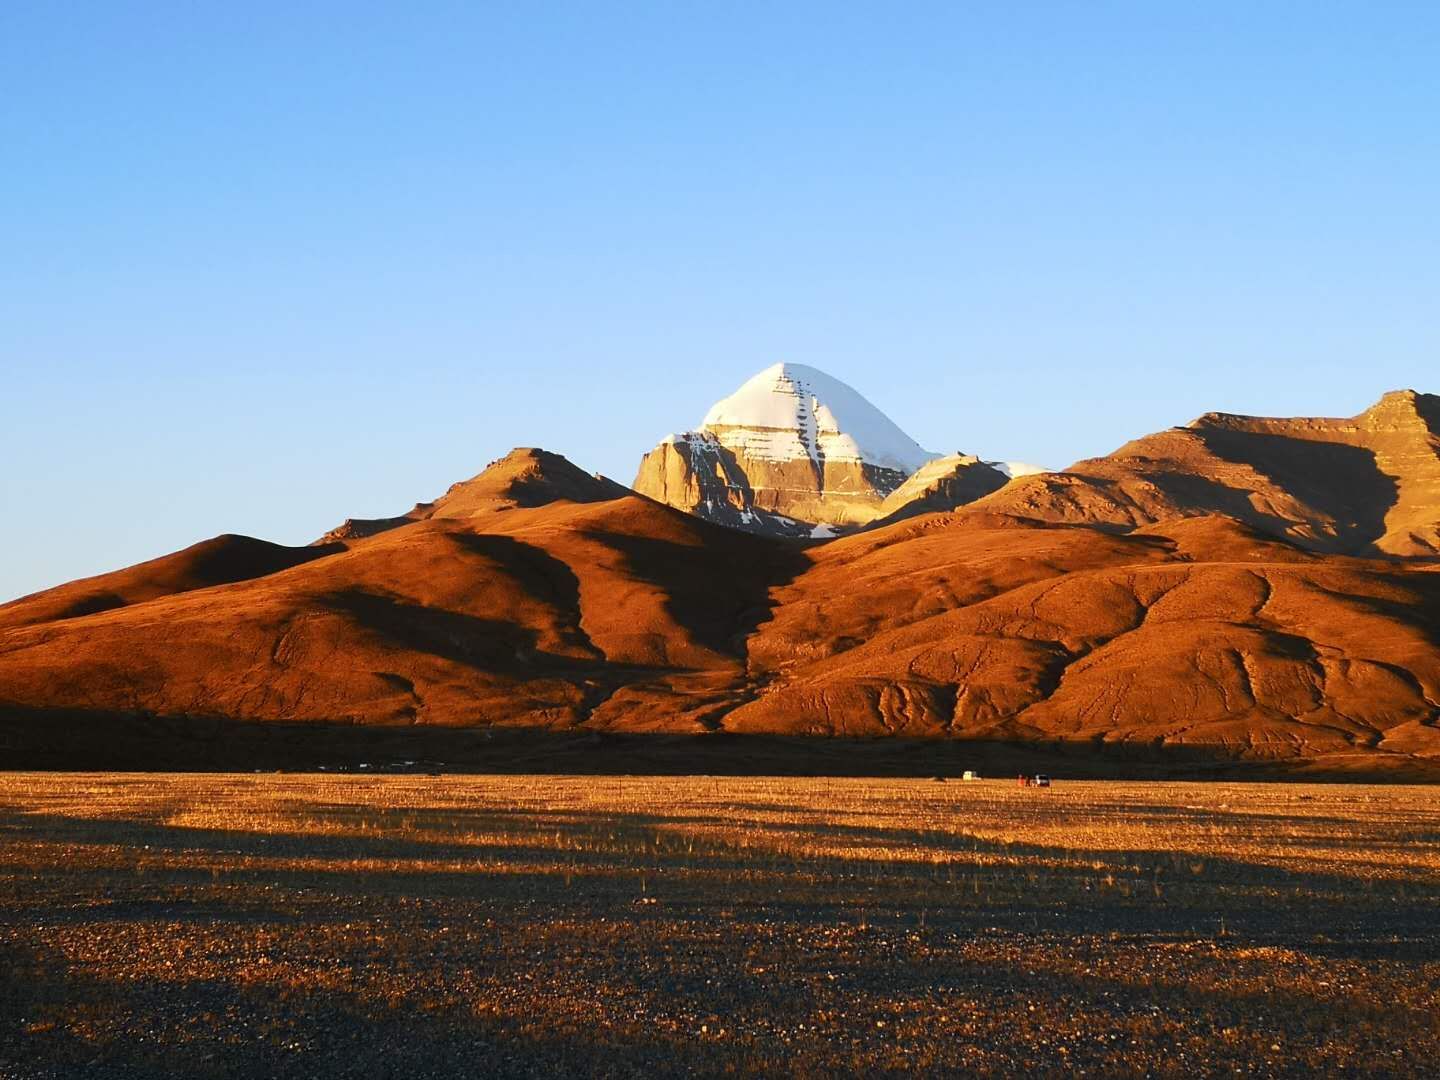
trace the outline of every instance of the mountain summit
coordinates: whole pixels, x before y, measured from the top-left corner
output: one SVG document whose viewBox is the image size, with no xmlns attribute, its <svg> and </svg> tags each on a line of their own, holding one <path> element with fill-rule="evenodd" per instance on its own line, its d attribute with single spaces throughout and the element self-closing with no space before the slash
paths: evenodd
<svg viewBox="0 0 1440 1080">
<path fill-rule="evenodd" d="M 941 456 L 924 449 L 852 387 L 813 367 L 783 362 L 764 369 L 709 409 L 699 428 L 669 436 L 643 458 L 633 487 L 640 493 L 714 521 L 754 531 L 794 535 L 822 535 L 863 524 L 893 510 L 885 501 L 915 473 Z M 975 458 L 953 466 L 975 472 L 964 488 L 974 498 L 1003 486 L 1006 476 Z"/>
<path fill-rule="evenodd" d="M 405 514 L 387 518 L 367 519 L 350 518 L 315 543 L 330 543 L 367 537 L 414 522 L 436 518 L 467 518 L 517 508 L 531 508 L 562 500 L 575 503 L 590 503 L 622 498 L 630 493 L 627 488 L 600 475 L 588 474 L 560 455 L 539 448 L 517 447 L 471 479 L 453 484 L 444 495 L 434 501 L 418 503 Z"/>
<path fill-rule="evenodd" d="M 742 449 L 752 458 L 785 461 L 806 455 L 821 468 L 826 463 L 861 463 L 908 475 L 937 455 L 924 450 L 885 415 L 851 387 L 817 369 L 803 365 L 782 363 L 766 368 L 745 382 L 736 392 L 716 403 L 706 414 L 700 430 L 718 435 L 726 445 Z"/>
</svg>

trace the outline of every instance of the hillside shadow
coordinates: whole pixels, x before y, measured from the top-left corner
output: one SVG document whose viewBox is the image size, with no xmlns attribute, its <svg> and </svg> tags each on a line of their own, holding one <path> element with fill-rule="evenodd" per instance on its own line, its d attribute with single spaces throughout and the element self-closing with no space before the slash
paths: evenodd
<svg viewBox="0 0 1440 1080">
<path fill-rule="evenodd" d="M 1295 522 L 1257 509 L 1250 501 L 1248 492 L 1227 486 L 1209 478 L 1181 472 L 1160 472 L 1148 477 L 1168 496 L 1183 506 L 1204 508 L 1207 513 L 1219 513 L 1234 518 L 1266 535 L 1291 543 L 1306 544 L 1290 532 Z"/>
<path fill-rule="evenodd" d="M 1377 553 L 1375 542 L 1386 534 L 1385 517 L 1399 498 L 1396 481 L 1379 470 L 1373 451 L 1345 444 L 1298 439 L 1281 435 L 1206 427 L 1195 432 L 1206 447 L 1222 459 L 1249 466 L 1304 503 L 1333 520 L 1337 534 L 1332 546 L 1348 552 Z"/>
<path fill-rule="evenodd" d="M 563 640 L 587 655 L 573 656 L 540 648 L 538 631 L 519 623 L 484 618 L 441 608 L 426 607 L 395 597 L 352 588 L 316 598 L 318 602 L 353 619 L 362 628 L 385 638 L 387 642 L 402 651 L 425 654 L 489 674 L 523 678 L 544 674 L 574 683 L 580 695 L 576 708 L 583 723 L 621 687 L 656 676 L 656 669 L 608 660 L 579 627 L 578 618 L 559 628 Z M 531 560 L 530 571 L 545 575 L 562 600 L 569 583 L 546 562 Z M 446 757 L 416 747 L 433 745 L 434 737 L 419 736 L 411 751 L 396 750 L 397 757 L 410 758 Z M 402 674 L 380 671 L 374 674 L 413 696 L 415 684 Z M 353 762 L 374 757 L 373 751 L 358 758 L 345 751 L 340 760 Z M 229 721 L 206 717 L 202 723 L 227 725 Z M 489 739 L 489 728 L 470 730 Z M 309 755 L 312 768 L 318 762 Z M 672 674 L 685 669 L 669 669 Z"/>
<path fill-rule="evenodd" d="M 710 533 L 703 548 L 662 539 L 603 530 L 587 530 L 585 535 L 621 553 L 630 572 L 664 592 L 666 611 L 700 644 L 719 653 L 745 660 L 750 635 L 770 617 L 775 605 L 771 590 L 792 582 L 810 563 L 801 548 L 705 523 L 702 527 Z"/>
<path fill-rule="evenodd" d="M 1421 631 L 1430 643 L 1440 649 L 1440 574 L 1391 574 L 1384 575 L 1384 580 L 1395 589 L 1419 594 L 1422 602 L 1409 604 L 1386 598 L 1350 592 L 1339 592 L 1333 589 L 1326 589 L 1329 593 L 1385 618 L 1409 625 Z M 1402 677 L 1414 678 L 1408 671 Z"/>
<path fill-rule="evenodd" d="M 357 624 L 403 649 L 425 653 L 458 664 L 489 671 L 505 671 L 560 659 L 539 652 L 537 632 L 515 623 L 479 617 L 445 609 L 428 607 L 397 598 L 356 588 L 337 591 L 317 598 L 319 603 L 354 620 Z M 566 659 L 572 666 L 577 661 Z"/>
<path fill-rule="evenodd" d="M 452 534 L 452 539 L 461 548 L 500 564 L 533 596 L 550 605 L 561 618 L 567 636 L 576 644 L 592 652 L 597 659 L 604 659 L 604 654 L 592 641 L 581 625 L 582 611 L 579 579 L 570 566 L 539 547 L 505 535 L 482 533 L 461 532 Z"/>
<path fill-rule="evenodd" d="M 104 590 L 88 594 L 62 607 L 55 612 L 54 619 L 70 619 L 117 609 L 128 605 L 132 602 L 120 593 Z"/>
<path fill-rule="evenodd" d="M 1415 410 L 1433 434 L 1440 436 L 1440 395 L 1425 393 L 1416 394 L 1414 402 Z"/>
</svg>

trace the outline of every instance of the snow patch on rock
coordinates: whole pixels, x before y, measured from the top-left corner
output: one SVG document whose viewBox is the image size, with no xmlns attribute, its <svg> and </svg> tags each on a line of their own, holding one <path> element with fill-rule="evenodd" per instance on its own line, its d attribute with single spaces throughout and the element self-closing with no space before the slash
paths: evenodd
<svg viewBox="0 0 1440 1080">
<path fill-rule="evenodd" d="M 1014 461 L 987 461 L 986 464 L 1013 479 L 1020 477 L 1044 473 L 1052 471 L 1044 467 L 1027 463 Z"/>
</svg>

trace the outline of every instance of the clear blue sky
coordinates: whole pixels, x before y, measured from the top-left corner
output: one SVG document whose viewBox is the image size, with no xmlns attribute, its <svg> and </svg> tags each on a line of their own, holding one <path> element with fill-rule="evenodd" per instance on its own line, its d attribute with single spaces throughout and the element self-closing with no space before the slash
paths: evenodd
<svg viewBox="0 0 1440 1080">
<path fill-rule="evenodd" d="M 150 557 L 227 530 L 304 543 L 345 517 L 398 513 L 518 445 L 543 445 L 628 483 L 641 453 L 761 367 L 783 359 L 815 365 L 853 384 L 927 447 L 1064 465 L 1208 410 L 1349 415 L 1396 386 L 1440 391 L 1440 15 L 1434 3 L 693 4 L 687 3 L 21 3 L 0 4 L 0 272 L 0 599 Z"/>
</svg>

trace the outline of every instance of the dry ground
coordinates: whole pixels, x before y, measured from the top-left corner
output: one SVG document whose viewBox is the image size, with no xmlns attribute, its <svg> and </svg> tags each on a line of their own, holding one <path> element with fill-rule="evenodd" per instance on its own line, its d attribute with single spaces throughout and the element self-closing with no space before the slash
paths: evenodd
<svg viewBox="0 0 1440 1080">
<path fill-rule="evenodd" d="M 1000 781 L 268 775 L 0 774 L 0 1077 L 594 1075 L 822 1075 L 896 1072 L 1103 1075 L 1434 1075 L 1440 1060 L 1440 819 L 1433 788 L 1088 782 L 1029 792 Z"/>
</svg>

